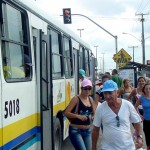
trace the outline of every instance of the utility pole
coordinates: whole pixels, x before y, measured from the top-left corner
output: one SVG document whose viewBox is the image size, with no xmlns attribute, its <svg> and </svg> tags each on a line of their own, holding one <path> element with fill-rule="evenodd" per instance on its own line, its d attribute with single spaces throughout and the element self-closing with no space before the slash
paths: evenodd
<svg viewBox="0 0 150 150">
<path fill-rule="evenodd" d="M 139 46 L 130 46 L 127 48 L 133 48 L 133 63 L 134 61 L 134 48 L 137 48 Z"/>
<path fill-rule="evenodd" d="M 103 57 L 103 74 L 104 72 L 104 54 L 106 53 L 102 53 Z"/>
<path fill-rule="evenodd" d="M 81 31 L 85 30 L 83 29 L 78 29 L 76 30 L 80 31 L 80 38 L 81 36 Z"/>
<path fill-rule="evenodd" d="M 96 49 L 96 77 L 97 75 L 97 68 L 98 64 L 97 55 L 97 49 L 98 45 L 94 46 Z"/>
<path fill-rule="evenodd" d="M 101 73 L 102 69 L 101 63 L 102 57 L 99 57 L 99 61 L 100 71 Z"/>
<path fill-rule="evenodd" d="M 141 15 L 141 19 L 140 20 L 142 23 L 142 38 L 141 42 L 142 46 L 142 54 L 143 56 L 142 55 L 143 63 L 144 65 L 145 63 L 145 44 L 144 31 L 144 20 L 146 20 L 142 17 L 145 15 L 149 15 L 147 14 L 142 14 L 144 13 L 140 14 L 135 14 L 137 15 Z"/>
</svg>

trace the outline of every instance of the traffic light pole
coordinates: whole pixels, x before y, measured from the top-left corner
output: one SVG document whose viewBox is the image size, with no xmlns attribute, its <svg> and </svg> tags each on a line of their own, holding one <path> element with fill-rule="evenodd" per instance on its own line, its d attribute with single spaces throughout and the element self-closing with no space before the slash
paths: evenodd
<svg viewBox="0 0 150 150">
<path fill-rule="evenodd" d="M 116 36 L 112 34 L 101 26 L 97 23 L 88 17 L 84 15 L 80 14 L 71 14 L 73 17 L 73 15 L 76 16 L 81 16 L 86 18 L 95 24 L 99 27 L 110 35 L 114 38 L 115 38 L 115 43 L 116 55 L 118 51 L 118 49 L 117 44 L 118 46 L 117 40 L 117 36 Z M 118 67 L 116 63 L 116 65 L 116 70 Z"/>
</svg>

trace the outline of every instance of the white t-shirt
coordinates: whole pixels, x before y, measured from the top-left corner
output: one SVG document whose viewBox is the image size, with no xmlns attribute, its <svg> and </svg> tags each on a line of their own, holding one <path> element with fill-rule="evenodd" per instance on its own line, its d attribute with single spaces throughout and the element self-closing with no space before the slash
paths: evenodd
<svg viewBox="0 0 150 150">
<path fill-rule="evenodd" d="M 97 106 L 98 108 L 101 104 L 102 103 L 98 102 L 98 106 Z"/>
<path fill-rule="evenodd" d="M 101 123 L 103 126 L 103 131 L 101 145 L 101 149 L 104 150 L 135 150 L 135 146 L 133 140 L 130 128 L 130 124 L 132 123 L 136 123 L 141 121 L 140 117 L 133 106 L 129 101 L 122 99 L 122 103 L 120 109 L 118 113 L 120 125 L 121 126 L 117 127 L 117 123 L 116 116 L 117 116 L 111 109 L 108 105 L 106 101 L 102 103 L 98 108 L 97 106 L 96 112 L 94 118 L 93 124 L 97 127 L 101 127 Z"/>
</svg>

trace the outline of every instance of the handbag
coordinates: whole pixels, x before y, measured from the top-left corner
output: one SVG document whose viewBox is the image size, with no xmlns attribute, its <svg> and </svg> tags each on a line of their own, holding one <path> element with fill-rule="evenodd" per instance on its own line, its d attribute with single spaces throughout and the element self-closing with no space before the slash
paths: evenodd
<svg viewBox="0 0 150 150">
<path fill-rule="evenodd" d="M 71 113 L 78 114 L 79 106 L 79 97 L 77 95 L 78 98 L 77 103 L 71 112 Z M 70 122 L 76 119 L 77 118 L 71 118 L 67 117 L 67 118 Z M 64 114 L 68 106 L 67 106 L 65 110 L 63 112 L 64 116 L 66 114 Z"/>
<path fill-rule="evenodd" d="M 79 108 L 79 97 L 77 95 L 78 98 L 77 103 L 71 112 L 71 113 L 78 114 Z M 91 113 L 93 117 L 94 113 L 94 107 L 91 101 L 91 97 L 89 95 L 89 100 L 91 104 L 93 112 Z M 71 118 L 67 117 L 67 119 L 71 122 L 75 120 L 77 118 Z M 67 106 L 65 110 L 62 112 L 66 112 L 64 111 L 66 110 L 68 106 Z"/>
</svg>

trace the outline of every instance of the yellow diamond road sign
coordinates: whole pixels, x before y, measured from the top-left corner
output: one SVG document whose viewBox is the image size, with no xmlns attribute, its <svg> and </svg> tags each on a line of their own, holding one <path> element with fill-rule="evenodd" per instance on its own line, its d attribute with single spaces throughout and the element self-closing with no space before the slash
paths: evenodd
<svg viewBox="0 0 150 150">
<path fill-rule="evenodd" d="M 123 67 L 133 58 L 122 48 L 118 53 L 114 55 L 113 59 L 117 64 L 119 67 Z"/>
</svg>

